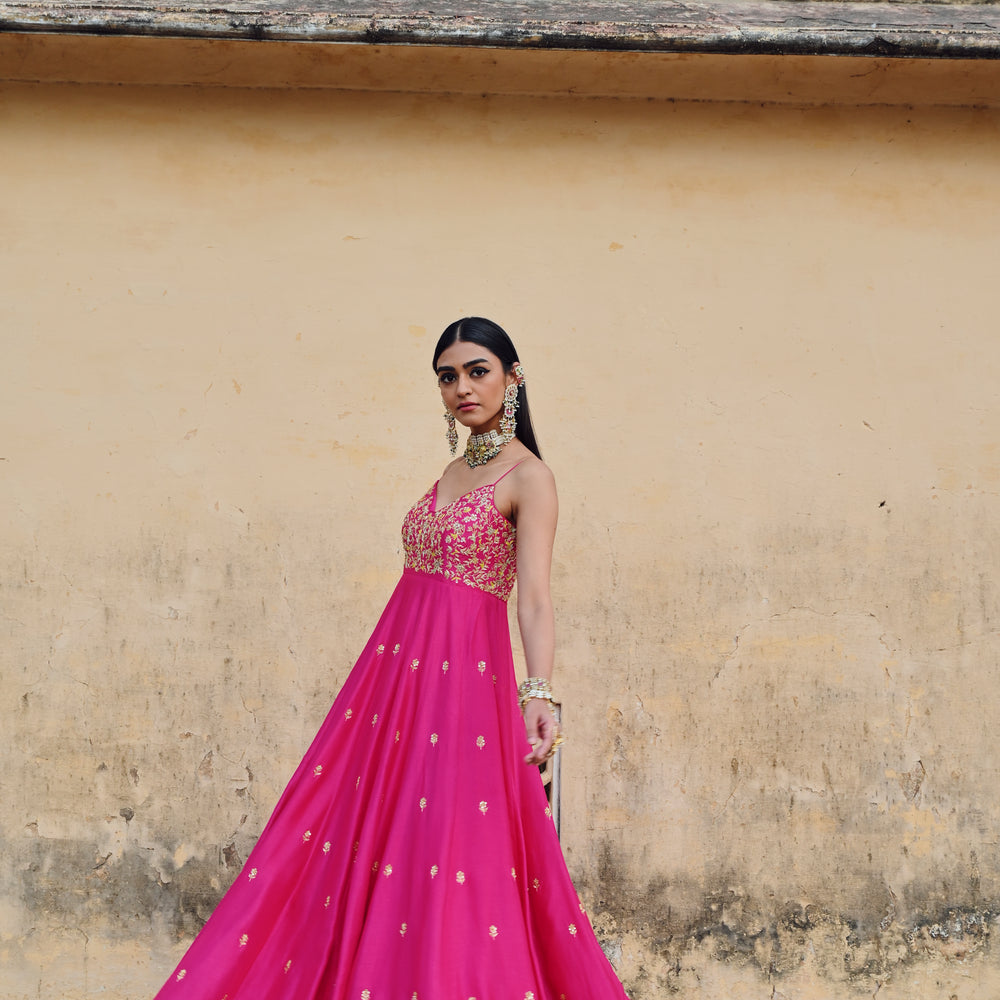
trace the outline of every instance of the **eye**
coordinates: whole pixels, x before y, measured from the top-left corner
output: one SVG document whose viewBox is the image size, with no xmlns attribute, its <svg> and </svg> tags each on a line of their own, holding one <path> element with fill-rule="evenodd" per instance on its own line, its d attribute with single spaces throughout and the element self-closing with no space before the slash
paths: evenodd
<svg viewBox="0 0 1000 1000">
<path fill-rule="evenodd" d="M 440 374 L 438 380 L 440 385 L 449 384 L 455 380 L 455 376 L 453 373 L 445 372 Z"/>
<path fill-rule="evenodd" d="M 478 366 L 470 370 L 470 374 L 478 378 L 482 377 L 489 373 L 489 369 L 485 368 L 481 366 Z"/>
</svg>

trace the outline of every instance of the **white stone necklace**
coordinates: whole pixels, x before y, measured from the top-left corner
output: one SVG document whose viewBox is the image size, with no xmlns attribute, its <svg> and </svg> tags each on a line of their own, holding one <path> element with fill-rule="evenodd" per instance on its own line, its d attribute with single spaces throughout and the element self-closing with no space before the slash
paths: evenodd
<svg viewBox="0 0 1000 1000">
<path fill-rule="evenodd" d="M 470 434 L 467 443 L 464 454 L 465 461 L 471 469 L 485 464 L 497 456 L 508 441 L 494 429 L 482 434 Z"/>
</svg>

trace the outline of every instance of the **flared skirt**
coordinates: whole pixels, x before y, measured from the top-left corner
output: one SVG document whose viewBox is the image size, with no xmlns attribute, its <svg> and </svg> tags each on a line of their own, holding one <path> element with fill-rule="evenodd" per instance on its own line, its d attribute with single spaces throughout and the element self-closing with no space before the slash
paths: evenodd
<svg viewBox="0 0 1000 1000">
<path fill-rule="evenodd" d="M 528 747 L 518 706 L 505 604 L 491 595 L 444 578 L 407 570 L 312 744 L 291 779 L 243 869 L 157 997 L 166 1000 L 621 1000 L 625 993 L 596 940 L 567 872 L 537 769 L 523 763 Z"/>
</svg>

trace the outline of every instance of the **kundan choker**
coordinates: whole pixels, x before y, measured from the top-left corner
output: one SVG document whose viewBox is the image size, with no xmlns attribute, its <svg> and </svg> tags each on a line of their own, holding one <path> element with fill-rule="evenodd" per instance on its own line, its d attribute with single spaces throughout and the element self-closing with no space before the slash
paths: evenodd
<svg viewBox="0 0 1000 1000">
<path fill-rule="evenodd" d="M 470 434 L 464 453 L 465 461 L 471 469 L 485 464 L 497 456 L 507 442 L 502 435 L 495 430 L 491 430 L 483 434 Z"/>
</svg>

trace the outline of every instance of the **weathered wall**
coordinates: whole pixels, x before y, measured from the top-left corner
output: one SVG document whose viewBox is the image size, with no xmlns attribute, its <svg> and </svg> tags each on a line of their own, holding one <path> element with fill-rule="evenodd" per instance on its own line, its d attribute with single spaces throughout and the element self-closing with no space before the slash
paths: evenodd
<svg viewBox="0 0 1000 1000">
<path fill-rule="evenodd" d="M 4 999 L 151 995 L 241 862 L 385 600 L 399 567 L 398 520 L 447 458 L 429 356 L 435 334 L 454 317 L 476 311 L 499 319 L 521 346 L 543 448 L 560 481 L 563 511 L 554 581 L 560 627 L 559 683 L 571 739 L 564 756 L 564 842 L 572 871 L 633 997 L 995 997 L 1000 975 L 988 947 L 1000 905 L 995 720 L 1000 715 L 997 526 L 999 342 L 995 335 L 1000 111 L 934 107 L 930 87 L 911 106 L 798 107 L 766 104 L 11 82 L 0 88 L 0 328 L 2 332 L 0 616 L 0 795 L 0 957 Z"/>
</svg>

